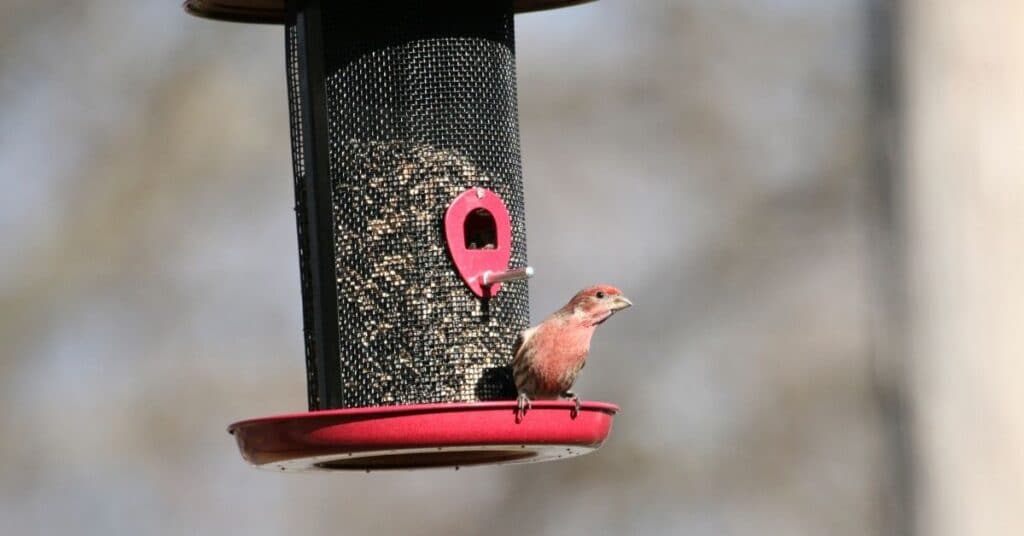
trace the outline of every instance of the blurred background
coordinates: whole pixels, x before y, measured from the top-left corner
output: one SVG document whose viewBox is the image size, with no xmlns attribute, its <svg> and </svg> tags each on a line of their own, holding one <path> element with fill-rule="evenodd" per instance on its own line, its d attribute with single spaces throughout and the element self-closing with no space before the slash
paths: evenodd
<svg viewBox="0 0 1024 536">
<path fill-rule="evenodd" d="M 1019 141 L 1024 128 L 1024 8 L 1011 0 L 977 2 L 849 0 L 615 0 L 517 17 L 519 92 L 530 249 L 532 317 L 537 322 L 585 284 L 604 281 L 621 287 L 638 305 L 600 330 L 578 392 L 623 406 L 609 443 L 596 455 L 558 463 L 406 473 L 277 475 L 246 466 L 224 427 L 236 419 L 306 409 L 282 28 L 220 23 L 185 16 L 176 0 L 112 1 L 3 0 L 0 30 L 0 518 L 6 534 L 621 534 L 751 535 L 1024 534 L 1024 404 L 1020 360 L 1024 353 L 1024 158 Z"/>
</svg>

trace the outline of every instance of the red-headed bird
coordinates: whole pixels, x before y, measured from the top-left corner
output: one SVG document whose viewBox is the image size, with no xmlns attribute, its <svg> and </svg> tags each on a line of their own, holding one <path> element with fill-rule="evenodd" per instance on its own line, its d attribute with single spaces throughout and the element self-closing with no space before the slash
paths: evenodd
<svg viewBox="0 0 1024 536">
<path fill-rule="evenodd" d="M 541 323 L 520 333 L 514 345 L 514 357 L 512 363 L 513 376 L 518 393 L 517 417 L 521 418 L 529 408 L 531 400 L 567 398 L 575 401 L 574 416 L 581 406 L 578 396 L 570 390 L 586 360 L 595 328 L 619 311 L 633 305 L 617 288 L 606 285 L 596 285 L 580 291 L 564 306 Z"/>
</svg>

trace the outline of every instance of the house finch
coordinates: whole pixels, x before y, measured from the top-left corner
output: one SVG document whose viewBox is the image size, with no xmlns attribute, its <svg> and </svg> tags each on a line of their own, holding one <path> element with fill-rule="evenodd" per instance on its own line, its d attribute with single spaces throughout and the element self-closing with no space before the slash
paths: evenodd
<svg viewBox="0 0 1024 536">
<path fill-rule="evenodd" d="M 570 390 L 587 357 L 595 328 L 620 310 L 630 307 L 632 303 L 617 288 L 606 285 L 596 285 L 580 291 L 564 306 L 538 325 L 522 331 L 515 342 L 512 366 L 515 384 L 518 392 L 517 419 L 522 417 L 529 408 L 531 399 L 549 399 L 568 398 L 575 402 L 574 417 L 581 405 L 578 396 Z"/>
</svg>

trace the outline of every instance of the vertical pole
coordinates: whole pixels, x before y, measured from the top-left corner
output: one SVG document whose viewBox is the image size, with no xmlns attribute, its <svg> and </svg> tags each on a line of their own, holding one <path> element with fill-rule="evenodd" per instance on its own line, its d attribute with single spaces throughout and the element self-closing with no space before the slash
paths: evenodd
<svg viewBox="0 0 1024 536">
<path fill-rule="evenodd" d="M 900 170 L 902 97 L 901 92 L 899 31 L 901 18 L 901 2 L 889 0 L 869 0 L 865 6 L 867 10 L 867 66 L 869 82 L 869 130 L 870 170 L 867 191 L 866 227 L 869 235 L 873 295 L 869 312 L 872 344 L 871 361 L 872 391 L 883 431 L 882 459 L 878 472 L 882 534 L 902 536 L 914 534 L 914 456 L 916 451 L 911 423 L 911 410 L 908 380 L 906 267 L 904 253 L 906 245 L 905 186 Z"/>
<path fill-rule="evenodd" d="M 302 125 L 305 199 L 299 204 L 307 222 L 312 310 L 313 359 L 316 367 L 317 406 L 309 409 L 329 409 L 341 406 L 337 292 L 334 258 L 334 242 L 331 183 L 328 171 L 328 141 L 322 13 L 320 0 L 310 0 L 302 3 L 295 15 L 298 44 L 299 70 L 299 88 L 302 107 Z"/>
<path fill-rule="evenodd" d="M 905 3 L 906 126 L 911 347 L 916 430 L 921 456 L 917 491 L 920 534 L 939 536 L 973 534 L 998 535 L 1024 534 L 1024 249 L 1024 31 L 1024 4 L 1018 0 L 965 1 L 961 0 L 913 0 Z"/>
</svg>

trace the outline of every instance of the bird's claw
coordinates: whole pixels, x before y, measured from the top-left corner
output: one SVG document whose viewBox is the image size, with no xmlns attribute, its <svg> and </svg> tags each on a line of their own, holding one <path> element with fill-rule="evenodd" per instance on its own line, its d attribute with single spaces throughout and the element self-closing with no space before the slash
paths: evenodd
<svg viewBox="0 0 1024 536">
<path fill-rule="evenodd" d="M 525 393 L 519 393 L 517 399 L 516 422 L 520 422 L 524 418 L 526 413 L 531 407 L 531 402 Z"/>
<path fill-rule="evenodd" d="M 562 393 L 562 396 L 569 399 L 574 402 L 574 406 L 571 412 L 571 418 L 575 419 L 578 415 L 581 407 L 581 402 L 578 396 L 574 392 L 570 391 L 565 391 L 567 392 Z"/>
</svg>

